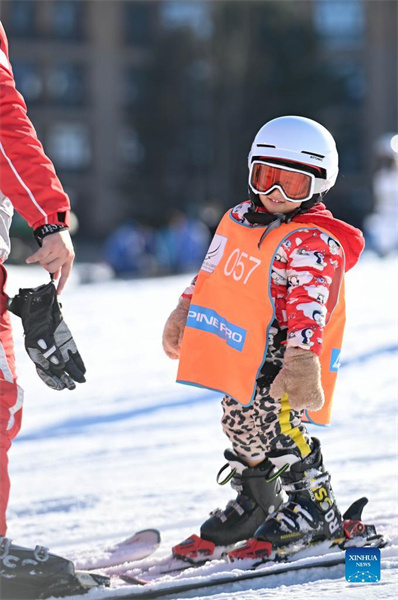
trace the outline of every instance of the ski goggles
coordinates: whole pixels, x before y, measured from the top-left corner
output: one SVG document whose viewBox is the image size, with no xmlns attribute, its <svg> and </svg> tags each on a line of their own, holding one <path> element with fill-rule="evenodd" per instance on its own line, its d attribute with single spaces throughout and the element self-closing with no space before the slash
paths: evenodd
<svg viewBox="0 0 398 600">
<path fill-rule="evenodd" d="M 292 202 L 302 202 L 310 199 L 314 195 L 315 181 L 315 175 L 296 168 L 283 167 L 267 162 L 255 160 L 252 163 L 250 168 L 249 181 L 250 188 L 257 194 L 267 194 L 275 189 L 279 189 L 285 199 Z"/>
</svg>

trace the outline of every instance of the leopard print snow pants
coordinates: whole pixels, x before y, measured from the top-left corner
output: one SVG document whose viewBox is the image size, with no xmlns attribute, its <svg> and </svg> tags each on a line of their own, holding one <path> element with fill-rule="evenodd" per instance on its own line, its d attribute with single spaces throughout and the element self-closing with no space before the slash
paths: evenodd
<svg viewBox="0 0 398 600">
<path fill-rule="evenodd" d="M 302 411 L 295 411 L 291 409 L 288 403 L 273 399 L 269 394 L 270 385 L 282 366 L 285 349 L 283 345 L 280 349 L 270 348 L 259 378 L 257 382 L 257 390 L 255 398 L 250 406 L 244 406 L 228 396 L 224 396 L 222 403 L 223 414 L 222 421 L 223 430 L 229 439 L 236 454 L 245 460 L 261 461 L 266 458 L 269 452 L 286 450 L 286 454 L 295 454 L 299 460 L 303 457 L 297 442 L 298 438 L 304 439 L 310 445 L 311 439 L 302 421 Z"/>
</svg>

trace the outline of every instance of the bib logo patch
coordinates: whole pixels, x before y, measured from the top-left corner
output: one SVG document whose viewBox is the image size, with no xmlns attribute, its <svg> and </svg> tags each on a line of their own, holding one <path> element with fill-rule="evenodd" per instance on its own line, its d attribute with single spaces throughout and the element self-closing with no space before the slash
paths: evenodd
<svg viewBox="0 0 398 600">
<path fill-rule="evenodd" d="M 339 369 L 341 365 L 341 350 L 339 349 L 333 348 L 332 351 L 330 365 L 330 369 L 328 369 L 332 372 L 337 372 Z"/>
<path fill-rule="evenodd" d="M 215 233 L 202 265 L 201 269 L 208 273 L 213 273 L 216 267 L 219 263 L 224 253 L 225 247 L 227 242 L 227 238 L 219 234 Z"/>
<path fill-rule="evenodd" d="M 246 336 L 246 330 L 234 324 L 229 322 L 223 317 L 213 310 L 196 305 L 191 304 L 186 324 L 186 326 L 194 328 L 214 334 L 221 338 L 231 347 L 239 351 L 242 351 Z"/>
</svg>

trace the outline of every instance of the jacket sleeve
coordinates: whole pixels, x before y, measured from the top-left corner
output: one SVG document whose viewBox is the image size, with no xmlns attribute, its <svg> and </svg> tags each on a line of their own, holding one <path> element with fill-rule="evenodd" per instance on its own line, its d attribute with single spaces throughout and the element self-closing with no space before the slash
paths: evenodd
<svg viewBox="0 0 398 600">
<path fill-rule="evenodd" d="M 286 311 L 288 332 L 287 337 L 287 345 L 310 350 L 318 355 L 321 354 L 325 323 L 328 314 L 327 307 L 330 288 L 333 280 L 343 269 L 344 258 L 342 249 L 337 241 L 319 230 L 315 230 L 305 235 L 290 236 L 290 243 L 287 253 L 288 257 L 287 272 L 287 292 Z"/>
<path fill-rule="evenodd" d="M 191 283 L 184 291 L 181 295 L 182 298 L 186 298 L 191 300 L 194 292 L 195 286 L 198 276 L 199 275 L 196 275 L 191 282 Z"/>
<path fill-rule="evenodd" d="M 11 201 L 14 207 L 33 229 L 46 224 L 64 224 L 68 226 L 70 205 L 68 197 L 64 191 L 51 161 L 46 155 L 30 120 L 27 115 L 27 109 L 23 97 L 16 89 L 11 66 L 8 57 L 7 40 L 0 22 L 0 186 L 1 190 Z"/>
</svg>

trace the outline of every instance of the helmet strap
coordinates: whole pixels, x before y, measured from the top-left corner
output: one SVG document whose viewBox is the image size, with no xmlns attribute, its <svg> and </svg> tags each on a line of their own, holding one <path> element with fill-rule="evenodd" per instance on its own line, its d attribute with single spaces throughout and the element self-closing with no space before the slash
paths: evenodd
<svg viewBox="0 0 398 600">
<path fill-rule="evenodd" d="M 301 214 L 306 212 L 312 208 L 312 207 L 321 202 L 326 192 L 325 193 L 321 193 L 315 194 L 309 200 L 302 203 L 300 207 L 301 211 L 300 210 Z"/>
<path fill-rule="evenodd" d="M 263 206 L 259 198 L 258 194 L 255 194 L 251 188 L 250 189 L 250 186 L 248 187 L 249 197 L 252 203 L 255 207 L 263 207 Z"/>
</svg>

